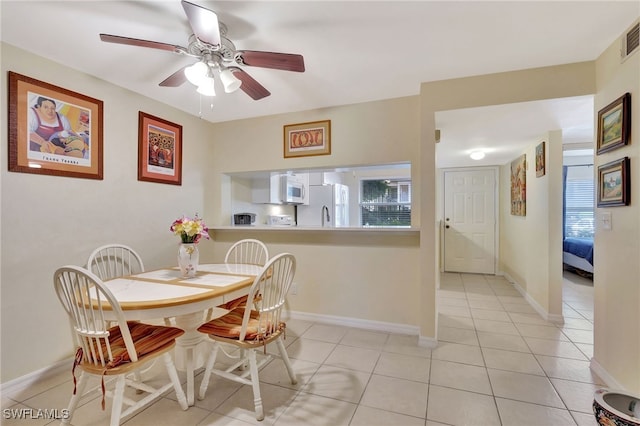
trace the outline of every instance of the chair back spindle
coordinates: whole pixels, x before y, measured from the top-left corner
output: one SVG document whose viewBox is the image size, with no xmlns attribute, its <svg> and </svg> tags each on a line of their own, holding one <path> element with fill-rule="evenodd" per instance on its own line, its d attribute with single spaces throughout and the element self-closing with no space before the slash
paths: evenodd
<svg viewBox="0 0 640 426">
<path fill-rule="evenodd" d="M 281 313 L 286 301 L 286 298 L 295 274 L 296 264 L 294 255 L 283 253 L 272 258 L 255 279 L 248 296 L 248 300 L 253 300 L 252 306 L 247 304 L 244 314 L 242 328 L 239 340 L 243 341 L 246 336 L 247 328 L 252 312 L 258 312 L 258 335 L 265 338 L 278 331 L 281 324 Z"/>
<path fill-rule="evenodd" d="M 252 386 L 256 420 L 260 421 L 264 419 L 264 409 L 260 392 L 259 369 L 270 362 L 274 355 L 282 359 L 292 384 L 297 384 L 297 379 L 284 345 L 283 340 L 286 325 L 280 318 L 296 269 L 296 259 L 292 254 L 282 253 L 269 260 L 255 278 L 248 295 L 247 302 L 244 306 L 234 308 L 224 315 L 206 322 L 198 328 L 199 332 L 207 334 L 214 342 L 200 386 L 199 398 L 203 400 L 208 387 L 211 374 L 215 374 L 226 379 Z M 222 343 L 236 346 L 241 349 L 236 357 L 238 361 L 222 368 L 215 368 L 216 357 Z M 266 348 L 271 342 L 275 342 L 279 355 L 267 354 Z M 258 361 L 256 352 L 257 348 L 263 348 L 265 356 Z"/>
<path fill-rule="evenodd" d="M 107 280 L 137 273 L 144 272 L 144 266 L 141 256 L 134 250 L 130 247 L 122 244 L 109 244 L 97 248 L 90 254 L 87 264 L 87 269 L 95 274 L 102 280 Z"/>
<path fill-rule="evenodd" d="M 233 244 L 225 255 L 225 263 L 235 263 L 250 264 L 264 266 L 269 259 L 268 249 L 264 243 L 255 239 L 243 239 Z"/>
<path fill-rule="evenodd" d="M 133 362 L 137 361 L 137 354 L 123 313 L 120 306 L 111 292 L 105 288 L 97 276 L 88 271 L 84 271 L 76 267 L 68 266 L 59 269 L 54 276 L 55 288 L 59 299 L 70 318 L 77 341 L 83 351 L 84 360 L 96 366 L 104 367 L 114 360 L 112 348 L 109 338 L 111 334 L 110 327 L 111 322 L 115 321 L 119 327 L 127 353 L 129 359 Z M 110 319 L 105 311 L 112 313 Z"/>
<path fill-rule="evenodd" d="M 54 272 L 54 288 L 57 296 L 69 319 L 77 347 L 72 373 L 74 378 L 74 391 L 68 406 L 69 416 L 61 420 L 64 425 L 71 421 L 79 401 L 84 395 L 88 374 L 101 376 L 102 400 L 102 409 L 105 410 L 105 396 L 113 397 L 110 422 L 111 426 L 119 425 L 123 419 L 144 408 L 173 387 L 180 407 L 185 410 L 189 407 L 170 353 L 176 343 L 176 339 L 184 333 L 182 329 L 141 323 L 137 321 L 127 322 L 121 307 L 114 295 L 97 275 L 83 268 L 75 266 L 64 266 Z M 162 355 L 170 381 L 156 387 L 140 381 L 139 370 Z M 138 391 L 149 393 L 146 397 L 136 400 L 125 397 L 125 385 L 133 387 Z M 104 375 L 115 376 L 115 386 L 113 391 L 106 392 Z M 76 367 L 83 372 L 76 383 Z M 116 269 L 102 269 L 103 272 L 112 272 Z M 128 378 L 130 373 L 134 374 L 135 381 Z"/>
</svg>

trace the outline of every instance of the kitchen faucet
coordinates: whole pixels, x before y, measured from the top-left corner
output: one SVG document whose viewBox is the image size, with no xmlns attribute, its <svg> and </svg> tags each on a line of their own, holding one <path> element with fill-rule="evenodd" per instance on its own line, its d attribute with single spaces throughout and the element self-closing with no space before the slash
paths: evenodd
<svg viewBox="0 0 640 426">
<path fill-rule="evenodd" d="M 327 222 L 330 222 L 329 208 L 325 205 L 322 206 L 322 211 L 321 215 L 322 219 L 321 223 L 323 228 L 325 225 L 325 217 Z"/>
</svg>

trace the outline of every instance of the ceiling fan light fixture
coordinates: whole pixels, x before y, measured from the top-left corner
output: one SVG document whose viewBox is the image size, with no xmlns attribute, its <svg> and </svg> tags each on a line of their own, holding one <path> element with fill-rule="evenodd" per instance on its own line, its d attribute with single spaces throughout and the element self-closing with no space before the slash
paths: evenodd
<svg viewBox="0 0 640 426">
<path fill-rule="evenodd" d="M 190 66 L 185 68 L 184 72 L 186 77 L 187 77 L 188 81 L 196 86 L 200 86 L 203 81 L 207 76 L 209 68 L 205 63 L 200 61 Z"/>
<path fill-rule="evenodd" d="M 228 69 L 220 70 L 220 79 L 224 87 L 226 93 L 232 93 L 239 89 L 242 83 L 238 78 L 234 76 L 232 71 Z"/>
<path fill-rule="evenodd" d="M 214 81 L 213 77 L 209 76 L 205 77 L 204 77 L 200 84 L 198 86 L 197 92 L 205 96 L 215 96 L 215 92 Z"/>
<path fill-rule="evenodd" d="M 470 153 L 470 158 L 474 160 L 480 160 L 484 158 L 485 157 L 485 153 L 482 151 L 474 151 Z"/>
</svg>

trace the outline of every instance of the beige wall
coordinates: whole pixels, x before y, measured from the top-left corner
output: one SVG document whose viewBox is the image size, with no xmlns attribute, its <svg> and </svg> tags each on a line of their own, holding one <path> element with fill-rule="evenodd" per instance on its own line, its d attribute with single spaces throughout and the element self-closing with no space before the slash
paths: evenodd
<svg viewBox="0 0 640 426">
<path fill-rule="evenodd" d="M 208 164 L 213 173 L 206 187 L 206 206 L 216 224 L 227 225 L 231 214 L 231 192 L 248 194 L 248 187 L 242 191 L 224 175 L 228 173 L 271 170 L 286 170 L 408 162 L 412 163 L 412 176 L 416 181 L 416 159 L 419 148 L 418 97 L 407 97 L 382 101 L 221 123 L 215 125 L 214 153 Z M 379 322 L 380 327 L 405 327 L 417 333 L 421 308 L 417 295 L 419 291 L 419 232 L 398 235 L 387 232 L 347 232 L 262 231 L 244 232 L 215 230 L 213 243 L 203 248 L 214 258 L 221 259 L 231 242 L 244 237 L 258 236 L 269 245 L 271 255 L 286 251 L 294 253 L 299 263 L 295 278 L 299 292 L 289 298 L 289 308 L 297 315 L 323 315 L 349 321 Z M 283 159 L 283 124 L 331 119 L 332 155 Z M 419 226 L 420 195 L 419 188 L 414 188 L 413 226 Z M 422 334 L 433 339 L 433 334 Z"/>
<path fill-rule="evenodd" d="M 207 209 L 213 213 L 214 224 L 228 224 L 231 211 L 229 191 L 218 190 L 225 181 L 225 174 L 237 172 L 283 170 L 302 170 L 312 168 L 367 165 L 385 163 L 410 162 L 412 166 L 412 176 L 417 176 L 419 167 L 414 167 L 419 149 L 419 97 L 405 97 L 390 100 L 263 117 L 215 124 L 214 153 L 208 164 L 213 173 L 207 189 Z M 331 119 L 331 155 L 290 158 L 283 157 L 283 125 Z M 414 191 L 414 204 L 419 209 L 420 191 Z M 413 226 L 420 226 L 419 216 L 414 213 Z"/>
<path fill-rule="evenodd" d="M 1 58 L 2 76 L 1 87 L 7 88 L 7 71 L 12 71 L 104 101 L 104 180 L 93 180 L 7 172 L 7 90 L 0 90 L 2 165 L 1 171 L 2 235 L 1 270 L 1 383 L 69 358 L 71 354 L 71 340 L 65 317 L 53 290 L 52 275 L 57 267 L 67 264 L 84 265 L 89 254 L 96 246 L 111 242 L 119 242 L 131 245 L 143 255 L 146 268 L 152 268 L 174 263 L 178 240 L 168 230 L 173 220 L 183 214 L 204 213 L 204 184 L 208 158 L 212 157 L 211 125 L 195 117 L 61 65 L 2 44 Z M 137 181 L 138 110 L 184 125 L 182 186 Z"/>
<path fill-rule="evenodd" d="M 526 216 L 513 216 L 510 211 L 510 162 L 502 166 L 500 176 L 500 270 L 525 292 L 528 300 L 542 316 L 549 320 L 560 321 L 562 313 L 562 143 L 562 131 L 549 131 L 537 143 L 530 146 L 522 153 L 526 155 L 527 168 L 526 173 Z M 546 173 L 541 177 L 536 177 L 535 164 L 535 148 L 541 141 L 545 141 Z"/>
<path fill-rule="evenodd" d="M 631 93 L 631 141 L 630 145 L 594 157 L 595 168 L 608 162 L 627 156 L 631 162 L 631 205 L 624 207 L 597 208 L 594 258 L 595 342 L 593 365 L 598 373 L 607 374 L 617 383 L 616 387 L 623 387 L 640 395 L 640 110 L 640 53 L 636 52 L 622 64 L 619 58 L 619 42 L 615 42 L 596 61 L 597 94 L 595 100 L 595 113 L 626 92 Z M 611 212 L 612 230 L 604 230 L 599 220 L 604 212 Z"/>
</svg>

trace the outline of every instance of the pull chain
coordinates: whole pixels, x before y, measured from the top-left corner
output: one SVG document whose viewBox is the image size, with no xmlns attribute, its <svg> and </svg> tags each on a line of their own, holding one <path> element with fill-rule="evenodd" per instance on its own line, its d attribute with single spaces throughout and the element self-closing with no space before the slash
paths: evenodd
<svg viewBox="0 0 640 426">
<path fill-rule="evenodd" d="M 202 96 L 204 96 L 200 94 L 199 97 L 199 108 L 198 117 L 201 119 L 203 119 L 202 112 Z M 210 105 L 210 110 L 213 110 L 214 106 L 213 102 L 211 102 Z"/>
</svg>

